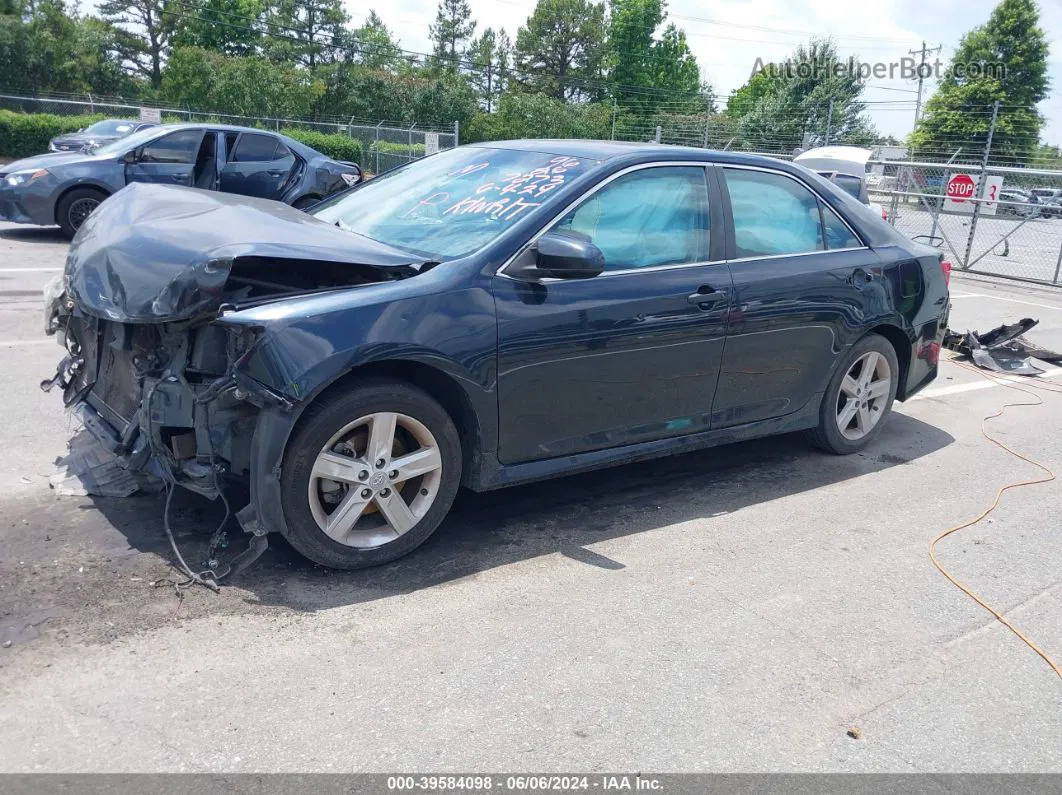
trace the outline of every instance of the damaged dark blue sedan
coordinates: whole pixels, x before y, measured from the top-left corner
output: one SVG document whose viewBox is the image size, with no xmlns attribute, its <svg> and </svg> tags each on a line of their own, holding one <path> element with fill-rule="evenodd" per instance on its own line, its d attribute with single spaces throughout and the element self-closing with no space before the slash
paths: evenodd
<svg viewBox="0 0 1062 795">
<path fill-rule="evenodd" d="M 280 532 L 308 558 L 331 567 L 356 568 L 391 561 L 423 543 L 444 518 L 459 487 L 484 490 L 782 432 L 805 430 L 816 445 L 840 455 L 861 450 L 881 432 L 894 400 L 905 400 L 934 379 L 948 309 L 948 265 L 938 251 L 912 243 L 831 183 L 796 165 L 747 155 L 663 146 L 571 141 L 524 141 L 461 147 L 409 164 L 324 203 L 308 215 L 272 201 L 136 184 L 100 206 L 75 238 L 49 322 L 67 350 L 53 381 L 90 430 L 129 466 L 213 497 L 229 476 L 247 481 L 251 500 L 236 515 L 243 528 L 257 537 Z"/>
</svg>

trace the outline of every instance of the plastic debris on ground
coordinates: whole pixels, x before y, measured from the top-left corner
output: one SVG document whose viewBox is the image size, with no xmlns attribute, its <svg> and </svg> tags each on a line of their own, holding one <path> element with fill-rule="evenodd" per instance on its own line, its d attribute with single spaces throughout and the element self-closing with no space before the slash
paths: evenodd
<svg viewBox="0 0 1062 795">
<path fill-rule="evenodd" d="M 971 331 L 961 334 L 950 329 L 946 332 L 943 345 L 971 359 L 976 366 L 986 370 L 1017 375 L 1038 376 L 1047 371 L 1040 364 L 1049 363 L 1062 365 L 1062 353 L 1058 353 L 1039 346 L 1025 338 L 1024 334 L 1037 325 L 1039 320 L 1025 318 L 1013 324 L 1005 324 L 985 332 Z"/>
<path fill-rule="evenodd" d="M 121 467 L 117 458 L 89 433 L 82 430 L 69 441 L 69 453 L 56 461 L 56 472 L 49 477 L 49 486 L 62 496 L 127 497 L 140 491 L 155 492 L 161 490 L 162 484 L 139 473 L 133 473 Z"/>
</svg>

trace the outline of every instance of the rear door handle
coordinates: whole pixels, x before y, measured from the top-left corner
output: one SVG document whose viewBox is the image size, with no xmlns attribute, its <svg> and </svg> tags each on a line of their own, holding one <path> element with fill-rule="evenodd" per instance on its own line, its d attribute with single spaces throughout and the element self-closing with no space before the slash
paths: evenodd
<svg viewBox="0 0 1062 795">
<path fill-rule="evenodd" d="M 699 288 L 697 292 L 689 295 L 687 299 L 689 303 L 704 306 L 714 305 L 726 300 L 728 294 L 724 291 L 718 291 L 706 285 Z"/>
</svg>

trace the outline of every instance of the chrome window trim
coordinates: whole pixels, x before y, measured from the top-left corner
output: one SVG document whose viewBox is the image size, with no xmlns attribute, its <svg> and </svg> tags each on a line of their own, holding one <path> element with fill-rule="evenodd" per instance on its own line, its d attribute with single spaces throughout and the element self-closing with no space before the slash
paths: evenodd
<svg viewBox="0 0 1062 795">
<path fill-rule="evenodd" d="M 817 190 L 798 177 L 780 170 L 759 166 L 730 164 L 717 164 L 722 170 L 735 169 L 761 172 L 783 176 L 797 183 L 810 192 L 823 204 L 838 217 L 850 232 L 862 245 L 858 247 L 848 247 L 844 249 L 832 249 L 824 248 L 821 253 L 827 253 L 831 251 L 864 249 L 869 248 L 861 236 L 851 226 L 842 215 L 832 208 Z M 772 257 L 779 256 L 798 256 L 804 253 L 820 253 L 821 252 L 800 252 L 795 254 L 777 255 L 767 255 Z M 726 187 L 726 179 L 724 174 L 723 181 Z"/>
<path fill-rule="evenodd" d="M 599 191 L 618 178 L 637 171 L 662 167 L 691 167 L 705 169 L 715 164 L 709 161 L 658 161 L 650 163 L 645 163 L 633 165 L 616 172 L 573 200 L 551 219 L 530 239 L 512 255 L 496 270 L 495 275 L 510 279 L 517 280 L 504 272 L 513 262 L 532 246 L 560 220 L 571 211 L 579 206 Z M 692 263 L 676 263 L 640 268 L 632 268 L 610 271 L 603 271 L 597 278 L 610 275 L 622 275 L 668 269 L 692 267 L 714 264 L 723 264 L 726 260 L 714 260 Z M 565 279 L 543 278 L 540 283 L 570 281 Z M 705 171 L 705 190 L 710 202 L 710 191 L 707 184 L 708 175 Z"/>
</svg>

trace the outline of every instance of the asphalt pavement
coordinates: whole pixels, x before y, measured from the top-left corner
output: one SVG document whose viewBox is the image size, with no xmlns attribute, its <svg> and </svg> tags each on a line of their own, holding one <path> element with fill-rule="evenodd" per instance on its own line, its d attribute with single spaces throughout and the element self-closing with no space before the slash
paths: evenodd
<svg viewBox="0 0 1062 795">
<path fill-rule="evenodd" d="M 926 556 L 930 538 L 988 506 L 999 486 L 1037 473 L 980 436 L 981 420 L 1007 403 L 1037 400 L 945 361 L 937 384 L 896 410 L 880 440 L 861 455 L 837 458 L 810 450 L 798 436 L 757 441 L 481 495 L 461 493 L 455 510 L 425 547 L 395 564 L 359 573 L 335 573 L 307 564 L 278 539 L 264 558 L 219 594 L 196 588 L 177 600 L 158 494 L 118 499 L 58 497 L 47 482 L 77 428 L 36 384 L 53 373 L 60 348 L 42 335 L 41 288 L 61 269 L 66 246 L 54 231 L 0 225 L 0 379 L 6 416 L 0 427 L 0 771 L 334 771 L 957 772 L 1062 772 L 1062 682 L 1039 657 L 941 576 Z M 1062 493 L 1057 482 L 1009 493 L 989 519 L 940 543 L 940 559 L 1057 659 L 1062 658 Z M 1062 291 L 955 275 L 953 329 L 986 328 L 1023 317 L 1040 318 L 1033 340 L 1062 348 Z M 1011 408 L 988 427 L 1015 448 L 1062 472 L 1062 381 L 1056 369 L 1033 390 L 1043 404 Z M 194 561 L 222 513 L 222 506 L 182 493 L 174 500 L 177 540 Z M 236 531 L 227 555 L 246 543 Z"/>
</svg>

